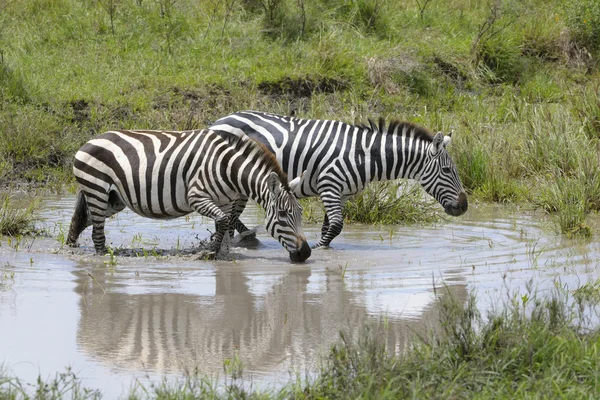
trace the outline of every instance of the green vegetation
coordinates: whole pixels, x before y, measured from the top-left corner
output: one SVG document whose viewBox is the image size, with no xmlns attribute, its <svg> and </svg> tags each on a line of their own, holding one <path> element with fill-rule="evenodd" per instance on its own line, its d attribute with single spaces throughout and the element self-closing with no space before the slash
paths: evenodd
<svg viewBox="0 0 600 400">
<path fill-rule="evenodd" d="M 100 392 L 84 388 L 74 372 L 69 369 L 65 373 L 57 374 L 54 379 L 45 382 L 40 376 L 35 385 L 30 385 L 24 384 L 17 379 L 8 377 L 0 369 L 0 398 L 8 400 L 28 399 L 45 400 L 56 400 L 65 398 L 69 398 L 74 400 L 101 399 Z"/>
<path fill-rule="evenodd" d="M 438 222 L 442 220 L 444 214 L 433 198 L 426 195 L 419 185 L 415 185 L 406 181 L 373 182 L 364 190 L 351 198 L 344 204 L 343 211 L 345 222 L 371 224 L 408 224 L 421 223 L 425 224 Z M 300 200 L 303 210 L 303 221 L 310 223 L 323 223 L 324 208 L 321 202 L 316 198 L 306 198 Z"/>
<path fill-rule="evenodd" d="M 574 298 L 581 303 L 586 303 L 594 305 L 600 303 L 600 277 L 594 281 L 588 282 L 577 289 L 573 293 Z"/>
<path fill-rule="evenodd" d="M 342 333 L 340 342 L 331 348 L 315 375 L 305 378 L 297 377 L 276 391 L 270 389 L 256 390 L 243 377 L 243 366 L 237 357 L 225 360 L 224 369 L 227 379 L 221 384 L 199 374 L 188 375 L 175 381 L 164 381 L 145 386 L 138 384 L 129 395 L 130 399 L 246 398 L 261 399 L 388 398 L 522 399 L 527 398 L 596 398 L 600 376 L 600 331 L 585 328 L 591 319 L 590 309 L 563 293 L 547 298 L 526 295 L 511 299 L 505 307 L 492 313 L 484 321 L 475 305 L 475 298 L 471 295 L 464 307 L 450 296 L 439 296 L 439 329 L 418 339 L 401 354 L 390 354 L 381 335 L 386 324 L 365 327 L 356 340 Z M 98 398 L 100 393 L 82 388 L 80 381 L 69 371 L 48 383 L 40 381 L 32 389 L 38 399 L 72 398 L 77 399 Z M 0 374 L 0 397 L 11 399 L 29 398 L 19 381 Z"/>
<path fill-rule="evenodd" d="M 585 217 L 600 208 L 600 168 L 597 157 L 600 140 L 599 61 L 600 53 L 600 6 L 596 0 L 478 0 L 397 2 L 389 0 L 310 0 L 221 0 L 206 2 L 187 0 L 31 0 L 26 3 L 0 0 L 0 185 L 24 181 L 34 185 L 71 181 L 70 165 L 75 151 L 90 138 L 110 128 L 186 129 L 204 127 L 225 114 L 243 109 L 258 109 L 313 118 L 333 118 L 351 122 L 381 116 L 412 121 L 434 130 L 456 131 L 452 153 L 471 198 L 496 202 L 529 202 L 555 215 L 560 232 L 589 235 Z"/>
<path fill-rule="evenodd" d="M 383 182 L 372 184 L 363 191 L 352 198 L 345 204 L 343 212 L 345 219 L 349 221 L 370 224 L 427 223 L 432 223 L 440 220 L 440 210 L 433 199 L 425 195 L 419 185 L 412 185 L 405 182 Z"/>
<path fill-rule="evenodd" d="M 23 236 L 21 235 L 36 233 L 37 231 L 34 226 L 34 212 L 37 207 L 38 203 L 37 201 L 30 202 L 26 208 L 18 208 L 11 204 L 11 197 L 6 193 L 5 195 L 0 196 L 0 236 Z"/>
</svg>

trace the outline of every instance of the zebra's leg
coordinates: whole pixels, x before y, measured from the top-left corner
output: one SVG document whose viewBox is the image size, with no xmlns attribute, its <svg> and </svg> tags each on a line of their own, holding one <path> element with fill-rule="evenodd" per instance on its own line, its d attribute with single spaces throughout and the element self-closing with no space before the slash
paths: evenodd
<svg viewBox="0 0 600 400">
<path fill-rule="evenodd" d="M 321 237 L 325 236 L 329 228 L 329 221 L 327 213 L 325 213 L 321 233 Z"/>
<path fill-rule="evenodd" d="M 236 229 L 240 233 L 242 233 L 249 230 L 239 219 L 239 217 L 245 209 L 248 199 L 246 196 L 241 195 L 239 198 L 234 201 L 234 205 L 232 207 L 228 229 L 231 238 L 233 238 Z"/>
<path fill-rule="evenodd" d="M 329 247 L 330 242 L 339 235 L 343 227 L 342 200 L 339 192 L 331 191 L 324 191 L 320 196 L 323 202 L 326 214 L 323 229 L 325 229 L 325 222 L 328 222 L 327 229 L 315 246 L 315 248 L 322 247 Z"/>
<path fill-rule="evenodd" d="M 240 220 L 239 217 L 244 211 L 248 201 L 248 197 L 241 195 L 236 203 L 234 207 L 233 214 L 234 212 L 234 217 L 232 217 L 232 224 L 237 231 L 241 234 L 249 230 Z"/>
<path fill-rule="evenodd" d="M 246 196 L 240 196 L 240 198 L 236 199 L 232 207 L 230 216 L 229 223 L 227 230 L 231 238 L 233 238 L 236 230 L 240 233 L 250 230 L 239 220 L 239 217 L 244 210 L 248 199 Z M 215 231 L 217 228 L 215 224 Z"/>
<path fill-rule="evenodd" d="M 93 196 L 86 196 L 87 203 L 91 218 L 92 224 L 92 238 L 94 245 L 97 254 L 101 255 L 106 254 L 106 240 L 104 230 L 106 215 L 107 210 L 109 206 L 109 193 L 103 194 L 98 193 Z"/>
<path fill-rule="evenodd" d="M 201 215 L 209 217 L 215 220 L 216 231 L 212 238 L 211 249 L 215 254 L 219 253 L 223 239 L 229 225 L 229 217 L 216 205 L 212 199 L 208 197 L 204 197 L 198 193 L 192 194 L 189 199 L 189 203 L 192 208 Z"/>
<path fill-rule="evenodd" d="M 80 190 L 77 195 L 74 213 L 71 222 L 68 237 L 67 236 L 66 244 L 71 247 L 77 247 L 77 240 L 83 230 L 92 224 L 86 199 L 84 193 Z"/>
</svg>

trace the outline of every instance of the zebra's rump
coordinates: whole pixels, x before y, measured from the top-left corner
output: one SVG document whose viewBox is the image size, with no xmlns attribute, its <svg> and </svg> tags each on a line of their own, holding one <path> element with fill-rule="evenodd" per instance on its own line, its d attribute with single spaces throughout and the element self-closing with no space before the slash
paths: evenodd
<svg viewBox="0 0 600 400">
<path fill-rule="evenodd" d="M 190 169 L 197 148 L 201 142 L 202 132 L 111 131 L 91 140 L 77 152 L 74 164 L 74 172 L 77 180 L 85 189 L 87 198 L 103 193 L 116 192 L 123 204 L 142 216 L 157 219 L 168 219 L 186 215 L 192 211 L 187 200 L 189 174 L 185 173 Z"/>
</svg>

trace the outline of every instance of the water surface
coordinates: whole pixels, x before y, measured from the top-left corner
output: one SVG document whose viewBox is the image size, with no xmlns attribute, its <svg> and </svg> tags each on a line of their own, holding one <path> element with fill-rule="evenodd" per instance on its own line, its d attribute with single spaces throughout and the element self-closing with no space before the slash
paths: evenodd
<svg viewBox="0 0 600 400">
<path fill-rule="evenodd" d="M 33 383 L 39 374 L 49 378 L 71 366 L 87 387 L 100 388 L 107 399 L 125 395 L 137 378 L 143 381 L 178 376 L 183 372 L 196 370 L 212 376 L 222 375 L 224 361 L 238 356 L 243 362 L 245 376 L 265 386 L 285 381 L 290 371 L 310 371 L 343 330 L 354 336 L 368 322 L 385 321 L 388 347 L 400 352 L 415 334 L 422 334 L 437 326 L 438 311 L 436 297 L 450 295 L 464 303 L 472 290 L 477 292 L 481 309 L 494 307 L 506 299 L 506 293 L 524 293 L 532 284 L 540 293 L 551 290 L 557 281 L 569 289 L 596 278 L 600 245 L 592 241 L 571 240 L 554 234 L 542 216 L 498 207 L 471 207 L 466 215 L 435 226 L 409 226 L 383 227 L 347 224 L 331 249 L 315 250 L 305 264 L 291 264 L 286 251 L 271 237 L 260 232 L 261 246 L 253 249 L 231 248 L 225 260 L 205 261 L 191 255 L 172 255 L 179 249 L 190 249 L 213 229 L 211 221 L 196 216 L 164 222 L 146 219 L 125 211 L 108 222 L 106 231 L 108 244 L 116 248 L 133 248 L 139 256 L 95 257 L 89 228 L 80 239 L 82 246 L 74 251 L 61 245 L 68 227 L 75 198 L 46 198 L 43 207 L 44 226 L 53 237 L 2 241 L 0 251 L 0 361 L 11 374 Z M 243 215 L 245 224 L 252 226 L 262 223 L 260 211 L 252 207 Z M 315 243 L 321 227 L 311 224 L 304 228 L 310 243 Z"/>
</svg>

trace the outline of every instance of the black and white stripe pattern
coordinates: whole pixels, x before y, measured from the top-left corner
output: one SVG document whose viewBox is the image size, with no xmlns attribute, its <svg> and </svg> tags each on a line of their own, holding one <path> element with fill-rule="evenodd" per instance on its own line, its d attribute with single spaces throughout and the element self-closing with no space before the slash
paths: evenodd
<svg viewBox="0 0 600 400">
<path fill-rule="evenodd" d="M 296 193 L 298 197 L 320 196 L 326 211 L 321 238 L 315 247 L 326 246 L 341 232 L 343 226 L 342 207 L 349 197 L 361 191 L 369 182 L 405 178 L 417 180 L 443 207 L 448 214 L 456 216 L 463 214 L 467 209 L 467 198 L 459 178 L 456 167 L 446 148 L 450 141 L 450 135 L 445 136 L 440 131 L 434 136 L 426 129 L 407 122 L 392 121 L 386 128 L 383 118 L 376 124 L 370 121 L 370 126 L 357 126 L 330 120 L 309 120 L 251 111 L 245 111 L 232 114 L 217 121 L 210 127 L 232 138 L 248 136 L 264 144 L 275 156 L 288 176 L 300 176 L 304 171 L 303 182 Z M 246 228 L 237 220 L 236 228 L 242 231 Z"/>
<path fill-rule="evenodd" d="M 249 197 L 265 208 L 267 231 L 285 247 L 293 261 L 303 261 L 311 254 L 301 228 L 301 208 L 292 191 L 301 179 L 296 179 L 289 183 L 274 157 L 261 145 L 246 138 L 227 142 L 216 133 L 208 130 L 178 132 L 150 131 L 109 131 L 86 143 L 76 154 L 73 168 L 80 190 L 68 237 L 68 244 L 74 245 L 81 232 L 89 225 L 93 226 L 92 237 L 97 253 L 105 252 L 104 224 L 106 219 L 127 207 L 142 216 L 159 219 L 177 218 L 195 211 L 216 221 L 217 231 L 213 237 L 212 250 L 218 253 L 224 235 L 238 217 Z"/>
</svg>

